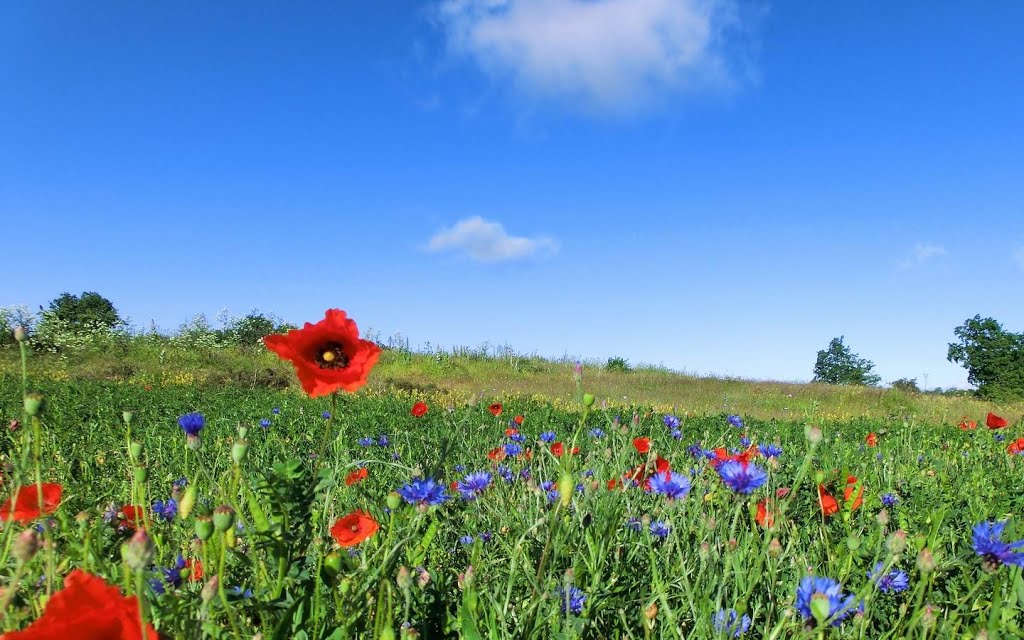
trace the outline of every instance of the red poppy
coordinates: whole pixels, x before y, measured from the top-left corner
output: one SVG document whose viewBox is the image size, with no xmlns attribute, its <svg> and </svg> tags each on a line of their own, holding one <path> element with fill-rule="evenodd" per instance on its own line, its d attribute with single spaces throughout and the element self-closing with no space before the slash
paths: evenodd
<svg viewBox="0 0 1024 640">
<path fill-rule="evenodd" d="M 346 476 L 345 481 L 346 486 L 350 486 L 359 482 L 360 482 L 368 477 L 368 470 L 364 467 L 352 471 Z"/>
<path fill-rule="evenodd" d="M 641 454 L 645 454 L 649 451 L 650 447 L 650 438 L 634 438 L 632 442 L 636 450 Z"/>
<path fill-rule="evenodd" d="M 1024 437 L 1021 437 L 1010 443 L 1007 448 L 1007 452 L 1010 454 L 1024 454 Z"/>
<path fill-rule="evenodd" d="M 559 458 L 563 455 L 564 451 L 564 446 L 562 442 L 556 442 L 552 444 L 550 449 L 552 454 L 557 458 Z"/>
<path fill-rule="evenodd" d="M 0 521 L 14 520 L 24 525 L 43 515 L 53 514 L 59 504 L 62 492 L 62 485 L 54 483 L 42 483 L 42 509 L 40 511 L 39 486 L 34 483 L 20 487 L 14 499 L 8 498 L 0 507 Z"/>
<path fill-rule="evenodd" d="M 856 487 L 857 489 L 858 480 L 856 476 L 848 476 L 847 483 L 844 493 L 844 502 L 849 503 Z M 859 490 L 850 507 L 851 511 L 861 506 L 864 490 L 863 484 L 861 484 Z"/>
<path fill-rule="evenodd" d="M 139 606 L 135 596 L 125 597 L 118 587 L 107 584 L 103 579 L 76 569 L 65 578 L 64 589 L 54 594 L 47 603 L 42 615 L 26 629 L 7 633 L 3 637 L 9 640 L 44 640 L 56 638 L 77 638 L 81 640 L 143 640 L 139 614 Z M 158 635 L 150 624 L 145 626 L 145 640 L 158 640 Z"/>
<path fill-rule="evenodd" d="M 868 447 L 875 447 L 877 444 L 877 436 L 873 431 L 866 436 L 865 441 Z"/>
<path fill-rule="evenodd" d="M 330 534 L 341 547 L 349 547 L 354 546 L 373 536 L 379 528 L 378 523 L 368 514 L 359 509 L 337 520 L 330 530 Z"/>
<path fill-rule="evenodd" d="M 514 416 L 513 421 L 518 425 L 522 425 L 522 424 L 524 420 L 524 416 L 522 415 L 518 415 Z"/>
<path fill-rule="evenodd" d="M 670 462 L 659 455 L 655 461 L 654 469 L 648 474 L 648 463 L 642 464 L 628 471 L 623 475 L 622 480 L 624 484 L 627 482 L 634 485 L 643 485 L 646 490 L 650 490 L 650 479 L 655 474 L 670 471 L 671 467 Z"/>
<path fill-rule="evenodd" d="M 761 526 L 767 528 L 774 526 L 775 520 L 775 515 L 773 506 L 768 498 L 760 500 L 757 504 L 757 508 L 755 518 L 756 523 Z M 768 507 L 772 507 L 771 511 Z"/>
<path fill-rule="evenodd" d="M 492 415 L 496 417 L 502 413 L 503 408 L 501 403 L 494 403 L 489 405 L 488 409 Z"/>
<path fill-rule="evenodd" d="M 143 524 L 144 508 L 134 505 L 125 505 L 119 510 L 118 517 L 118 525 L 129 529 L 134 530 Z"/>
<path fill-rule="evenodd" d="M 972 430 L 976 429 L 977 423 L 973 420 L 969 420 L 967 416 L 963 416 L 961 421 L 959 424 L 959 428 L 962 430 Z"/>
<path fill-rule="evenodd" d="M 499 462 L 503 461 L 507 455 L 504 447 L 500 446 L 495 448 L 488 452 L 487 456 L 490 460 L 494 461 Z"/>
<path fill-rule="evenodd" d="M 145 385 L 144 388 L 145 391 L 152 391 L 153 388 L 152 385 Z"/>
<path fill-rule="evenodd" d="M 533 453 L 532 452 L 532 448 L 527 448 L 523 454 L 522 454 L 525 459 L 528 460 L 532 460 Z"/>
<path fill-rule="evenodd" d="M 986 419 L 986 426 L 990 429 L 996 429 L 1008 427 L 1008 421 L 1005 419 L 993 413 L 989 412 Z"/>
<path fill-rule="evenodd" d="M 612 479 L 607 482 L 607 487 L 610 491 L 611 490 L 615 489 L 619 484 L 619 480 L 617 479 Z"/>
<path fill-rule="evenodd" d="M 425 415 L 428 411 L 428 407 L 425 402 L 419 401 L 414 404 L 411 409 L 411 414 L 415 417 L 421 417 Z"/>
<path fill-rule="evenodd" d="M 505 436 L 508 437 L 518 434 L 518 429 L 510 427 L 505 429 Z"/>
<path fill-rule="evenodd" d="M 203 565 L 200 559 L 188 559 L 185 564 L 186 568 L 190 570 L 189 575 L 189 580 L 192 582 L 197 582 L 203 579 L 204 573 Z"/>
<path fill-rule="evenodd" d="M 304 391 L 312 398 L 328 395 L 340 389 L 353 392 L 365 385 L 370 371 L 378 360 L 381 350 L 374 342 L 360 339 L 356 323 L 341 310 L 330 309 L 325 312 L 325 318 L 316 324 L 306 323 L 302 329 L 291 330 L 286 334 L 274 334 L 263 337 L 264 344 L 281 358 L 291 361 Z"/>
<path fill-rule="evenodd" d="M 829 517 L 838 511 L 838 504 L 834 497 L 828 492 L 823 484 L 818 486 L 819 501 L 820 507 L 824 516 Z"/>
</svg>

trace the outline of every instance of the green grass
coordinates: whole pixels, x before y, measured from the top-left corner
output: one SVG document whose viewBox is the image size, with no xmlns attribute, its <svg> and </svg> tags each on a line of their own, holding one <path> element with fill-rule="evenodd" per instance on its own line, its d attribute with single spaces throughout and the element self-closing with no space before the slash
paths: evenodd
<svg viewBox="0 0 1024 640">
<path fill-rule="evenodd" d="M 5 589 L 3 630 L 17 629 L 40 616 L 49 587 L 75 566 L 101 576 L 147 602 L 147 616 L 166 637 L 365 638 L 411 637 L 438 638 L 716 638 L 711 618 L 718 609 L 736 609 L 752 618 L 751 638 L 974 638 L 981 630 L 1014 638 L 1024 633 L 1024 583 L 1019 566 L 986 572 L 969 543 L 976 522 L 1010 518 L 1006 539 L 1024 538 L 1024 499 L 1018 490 L 1024 457 L 1010 455 L 987 429 L 963 432 L 950 423 L 964 412 L 981 421 L 986 405 L 950 398 L 911 397 L 887 392 L 688 378 L 654 370 L 612 374 L 588 367 L 583 383 L 586 390 L 615 401 L 607 408 L 582 409 L 568 365 L 527 359 L 435 358 L 388 351 L 363 392 L 313 401 L 294 391 L 288 370 L 263 354 L 229 350 L 180 350 L 132 345 L 126 353 L 94 354 L 79 359 L 32 358 L 29 381 L 48 398 L 40 425 L 42 479 L 64 485 L 63 499 L 44 535 L 51 543 L 22 566 L 11 552 L 23 525 L 7 523 L 0 539 L 0 571 Z M 119 550 L 130 534 L 101 517 L 109 504 L 146 504 L 170 497 L 175 479 L 187 477 L 198 495 L 194 512 L 165 523 L 147 514 L 155 554 L 141 571 L 129 572 Z M 738 447 L 740 434 L 784 449 L 777 461 L 754 461 L 768 472 L 768 482 L 748 497 L 729 491 L 707 460 L 690 455 L 688 445 Z M 866 607 L 837 627 L 811 629 L 793 607 L 798 583 L 809 574 L 836 579 Z M 456 498 L 430 508 L 406 505 L 392 493 L 418 476 L 437 479 L 444 487 L 477 469 L 494 473 L 493 484 L 473 502 Z M 688 497 L 673 502 L 636 488 L 609 490 L 607 482 L 662 455 L 693 483 Z M 28 425 L 3 437 L 4 489 L 34 482 L 33 429 Z M 362 508 L 381 524 L 351 558 L 327 533 L 337 517 Z M 225 590 L 204 601 L 201 582 L 152 588 L 178 555 L 203 562 L 207 579 L 216 572 Z M 816 486 L 822 482 L 839 498 L 850 474 L 864 487 L 863 505 L 823 519 Z M 507 483 L 487 453 L 510 442 L 505 431 L 514 415 L 523 415 L 522 436 L 533 457 L 502 460 L 514 479 Z M 223 504 L 233 507 L 242 528 L 196 542 L 196 518 Z M 881 594 L 866 577 L 878 561 L 908 573 L 911 587 L 901 594 Z M 21 375 L 0 374 L 0 417 L 21 417 Z M 176 419 L 191 410 L 207 416 L 199 450 L 188 449 Z M 791 491 L 774 505 L 778 515 L 771 531 L 754 522 L 753 507 L 783 487 Z M 587 595 L 579 614 L 563 614 L 557 589 L 572 586 Z M 579 455 L 555 458 L 538 438 L 548 430 Z M 681 421 L 678 441 L 662 422 L 673 404 Z M 368 469 L 366 480 L 348 487 L 343 479 L 358 466 Z M 431 409 L 422 419 L 409 414 L 416 399 L 426 399 Z M 998 408 L 1014 420 L 1005 437 L 1023 437 L 1019 416 Z M 358 440 L 388 435 L 388 446 L 361 447 Z M 651 437 L 652 452 L 642 457 L 631 441 Z M 744 414 L 744 431 L 727 424 L 725 413 Z M 231 455 L 243 437 L 249 446 L 236 465 Z M 670 528 L 663 541 L 650 532 L 654 521 Z M 900 496 L 896 508 L 882 509 L 885 492 Z M 896 552 L 894 532 L 906 532 L 906 549 Z M 486 410 L 493 399 L 505 402 L 500 417 Z M 821 442 L 805 437 L 811 423 L 822 430 Z M 870 431 L 880 436 L 877 448 L 863 445 Z M 130 432 L 121 417 L 125 407 L 133 410 Z M 142 446 L 138 459 L 129 456 L 130 440 Z M 564 491 L 552 502 L 546 482 Z"/>
</svg>

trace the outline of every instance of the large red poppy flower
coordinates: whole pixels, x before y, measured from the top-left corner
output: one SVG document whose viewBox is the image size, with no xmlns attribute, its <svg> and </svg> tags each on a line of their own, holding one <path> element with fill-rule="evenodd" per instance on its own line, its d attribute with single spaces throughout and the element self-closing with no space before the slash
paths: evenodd
<svg viewBox="0 0 1024 640">
<path fill-rule="evenodd" d="M 503 411 L 503 407 L 501 403 L 492 403 L 488 408 L 489 412 L 496 417 L 500 415 Z"/>
<path fill-rule="evenodd" d="M 862 483 L 856 496 L 852 495 L 858 483 L 858 479 L 854 476 L 848 476 L 843 498 L 845 503 L 851 511 L 857 509 L 862 505 L 864 488 Z M 839 505 L 835 498 L 831 495 L 824 485 L 819 485 L 818 490 L 821 509 L 824 516 L 829 517 L 839 511 Z"/>
<path fill-rule="evenodd" d="M 381 350 L 374 342 L 360 339 L 356 323 L 341 310 L 328 309 L 323 320 L 315 324 L 306 323 L 302 329 L 293 330 L 285 334 L 273 334 L 262 338 L 266 347 L 282 358 L 292 362 L 303 389 L 312 398 L 328 395 L 340 389 L 353 392 L 365 385 L 370 372 L 380 356 Z"/>
<path fill-rule="evenodd" d="M 367 513 L 357 510 L 337 520 L 330 530 L 330 534 L 341 547 L 349 547 L 354 546 L 373 536 L 379 528 L 378 523 Z"/>
<path fill-rule="evenodd" d="M 355 470 L 346 475 L 345 482 L 346 486 L 350 486 L 359 482 L 360 482 L 368 477 L 368 470 L 364 467 Z"/>
<path fill-rule="evenodd" d="M 550 450 L 552 454 L 557 458 L 560 458 L 565 452 L 565 448 L 563 442 L 556 442 L 551 445 Z M 573 447 L 570 452 L 570 455 L 577 455 L 580 451 L 578 447 Z"/>
<path fill-rule="evenodd" d="M 423 402 L 421 401 L 414 404 L 411 409 L 411 414 L 415 417 L 421 417 L 425 415 L 428 411 L 428 406 Z"/>
<path fill-rule="evenodd" d="M 507 455 L 505 448 L 502 446 L 497 447 L 488 452 L 487 457 L 491 460 L 496 462 L 500 462 L 504 460 Z"/>
<path fill-rule="evenodd" d="M 650 447 L 650 438 L 634 438 L 632 442 L 637 452 L 641 454 L 645 454 L 649 451 Z"/>
<path fill-rule="evenodd" d="M 1008 421 L 1005 419 L 993 413 L 989 412 L 986 418 L 986 426 L 990 429 L 998 429 L 1008 427 Z"/>
<path fill-rule="evenodd" d="M 1007 452 L 1010 454 L 1024 454 L 1024 437 L 1021 437 L 1010 443 L 1007 448 Z"/>
<path fill-rule="evenodd" d="M 844 490 L 844 502 L 850 503 L 854 491 L 857 487 L 858 481 L 857 477 L 848 475 L 846 488 Z M 856 496 L 850 506 L 851 511 L 861 506 L 864 490 L 863 484 L 861 484 Z"/>
<path fill-rule="evenodd" d="M 12 520 L 26 524 L 44 515 L 52 514 L 59 504 L 62 492 L 62 485 L 54 483 L 42 483 L 42 511 L 40 507 L 38 485 L 34 483 L 19 488 L 16 496 L 7 499 L 0 507 L 0 520 Z"/>
<path fill-rule="evenodd" d="M 755 520 L 758 525 L 767 528 L 774 526 L 775 520 L 774 505 L 770 499 L 765 498 L 758 502 L 756 508 Z"/>
<path fill-rule="evenodd" d="M 518 415 L 514 416 L 513 420 L 516 424 L 521 426 L 524 420 L 524 416 L 522 415 Z"/>
<path fill-rule="evenodd" d="M 2 637 L 6 640 L 47 640 L 55 638 L 74 638 L 78 640 L 144 640 L 139 617 L 139 607 L 135 596 L 127 597 L 122 595 L 119 588 L 108 584 L 101 578 L 76 569 L 65 578 L 64 589 L 54 594 L 47 603 L 42 615 L 24 630 L 7 633 Z M 158 635 L 151 625 L 147 624 L 145 630 L 145 640 L 158 640 Z"/>
<path fill-rule="evenodd" d="M 120 510 L 118 514 L 118 526 L 132 530 L 136 529 L 143 524 L 144 509 L 136 505 L 124 505 Z"/>
</svg>

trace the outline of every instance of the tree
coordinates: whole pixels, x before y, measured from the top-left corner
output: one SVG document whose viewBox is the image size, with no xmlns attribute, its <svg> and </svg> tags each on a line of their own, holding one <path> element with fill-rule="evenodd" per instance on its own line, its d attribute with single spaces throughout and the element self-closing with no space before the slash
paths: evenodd
<svg viewBox="0 0 1024 640">
<path fill-rule="evenodd" d="M 110 301 L 96 292 L 85 292 L 78 296 L 65 292 L 49 303 L 49 312 L 73 331 L 102 328 L 111 329 L 124 323 L 116 309 Z"/>
<path fill-rule="evenodd" d="M 1001 401 L 1014 400 L 1024 398 L 1024 334 L 1006 332 L 996 320 L 977 315 L 953 330 L 959 342 L 949 344 L 947 360 L 959 364 L 967 369 L 969 382 L 977 387 L 977 394 L 984 398 Z"/>
<path fill-rule="evenodd" d="M 881 379 L 878 375 L 871 373 L 874 365 L 870 360 L 860 358 L 852 352 L 850 348 L 844 344 L 844 336 L 832 339 L 827 348 L 818 352 L 816 363 L 814 367 L 814 382 L 822 382 L 830 384 L 838 384 L 877 385 Z"/>
</svg>

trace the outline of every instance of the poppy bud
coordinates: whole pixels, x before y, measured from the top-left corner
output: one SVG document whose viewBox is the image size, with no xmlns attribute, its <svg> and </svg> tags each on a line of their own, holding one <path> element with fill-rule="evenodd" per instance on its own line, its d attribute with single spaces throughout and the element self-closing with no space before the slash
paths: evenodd
<svg viewBox="0 0 1024 640">
<path fill-rule="evenodd" d="M 235 511 L 228 505 L 221 505 L 214 509 L 212 518 L 215 530 L 222 533 L 228 530 L 233 526 L 235 519 Z"/>
<path fill-rule="evenodd" d="M 27 333 L 26 329 L 22 326 L 14 327 L 13 335 L 14 339 L 18 342 L 24 342 L 27 338 Z"/>
<path fill-rule="evenodd" d="M 45 409 L 46 402 L 45 397 L 43 394 L 36 392 L 30 392 L 24 396 L 24 411 L 31 417 L 36 417 L 41 415 Z"/>
<path fill-rule="evenodd" d="M 186 489 L 181 499 L 178 503 L 178 513 L 181 518 L 187 518 L 190 514 L 195 504 L 197 496 L 197 490 L 195 485 L 189 485 Z"/>
<path fill-rule="evenodd" d="M 916 561 L 916 565 L 919 572 L 925 574 L 929 573 L 935 569 L 936 564 L 933 553 L 927 548 L 923 548 L 919 553 Z"/>
<path fill-rule="evenodd" d="M 139 528 L 128 541 L 121 545 L 122 558 L 126 565 L 131 569 L 137 571 L 144 570 L 150 563 L 153 557 L 155 550 L 155 545 L 144 528 Z"/>
<path fill-rule="evenodd" d="M 129 451 L 131 459 L 134 460 L 139 459 L 143 451 L 143 447 L 141 443 L 137 441 L 132 441 L 129 446 Z"/>
<path fill-rule="evenodd" d="M 649 628 L 653 628 L 655 619 L 658 613 L 658 606 L 656 601 L 653 601 L 644 611 L 644 616 L 646 623 Z"/>
<path fill-rule="evenodd" d="M 136 483 L 140 485 L 145 484 L 148 478 L 148 468 L 141 466 L 136 466 L 133 471 L 135 480 Z"/>
<path fill-rule="evenodd" d="M 387 495 L 386 500 L 387 507 L 393 511 L 398 508 L 401 504 L 402 500 L 401 495 L 396 492 L 392 492 Z"/>
<path fill-rule="evenodd" d="M 422 589 L 426 588 L 426 586 L 430 583 L 431 577 L 429 572 L 424 568 L 418 568 L 419 573 L 417 581 L 417 585 Z"/>
<path fill-rule="evenodd" d="M 928 604 L 923 609 L 920 619 L 920 623 L 923 629 L 928 630 L 935 626 L 936 622 L 935 608 L 934 605 Z"/>
<path fill-rule="evenodd" d="M 40 543 L 38 535 L 34 529 L 26 529 L 19 534 L 14 543 L 12 551 L 13 555 L 18 562 L 23 564 L 32 559 L 40 548 Z"/>
<path fill-rule="evenodd" d="M 397 572 L 396 581 L 397 586 L 403 591 L 408 590 L 412 584 L 412 577 L 408 568 L 402 565 Z"/>
<path fill-rule="evenodd" d="M 813 446 L 821 442 L 823 435 L 821 428 L 817 426 L 809 425 L 805 428 L 805 437 Z"/>
<path fill-rule="evenodd" d="M 201 598 L 204 603 L 210 603 L 219 591 L 219 580 L 218 576 L 214 575 L 205 584 L 201 592 Z"/>
<path fill-rule="evenodd" d="M 593 394 L 585 393 L 583 395 L 583 403 L 585 407 L 592 407 L 596 400 L 595 396 Z"/>
<path fill-rule="evenodd" d="M 831 612 L 831 604 L 828 595 L 816 591 L 810 598 L 810 610 L 815 620 L 821 625 L 826 622 Z"/>
<path fill-rule="evenodd" d="M 130 426 L 133 420 L 134 416 L 134 411 L 128 409 L 122 410 L 122 418 L 126 425 Z"/>
<path fill-rule="evenodd" d="M 211 517 L 207 515 L 198 515 L 194 523 L 194 529 L 198 538 L 203 541 L 209 540 L 213 533 L 214 527 Z"/>
<path fill-rule="evenodd" d="M 906 532 L 901 529 L 892 533 L 887 540 L 886 545 L 889 552 L 893 554 L 897 554 L 901 553 L 905 550 L 907 542 Z"/>
<path fill-rule="evenodd" d="M 775 558 L 779 557 L 783 550 L 780 542 L 777 538 L 773 538 L 769 544 L 768 551 L 769 556 Z"/>
<path fill-rule="evenodd" d="M 238 440 L 232 445 L 231 454 L 236 465 L 240 465 L 246 457 L 249 445 L 248 440 Z"/>
<path fill-rule="evenodd" d="M 248 427 L 241 424 L 238 428 L 238 435 L 239 439 L 244 440 L 247 436 L 248 431 Z"/>
<path fill-rule="evenodd" d="M 341 571 L 342 565 L 341 556 L 337 551 L 327 554 L 324 558 L 323 566 L 326 574 L 331 578 L 335 577 Z"/>
</svg>

